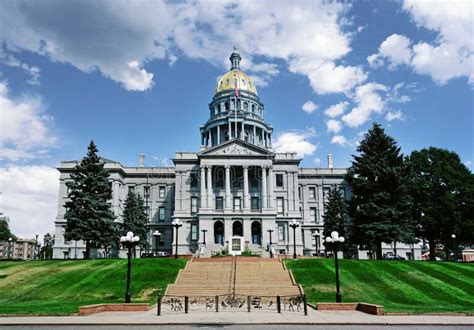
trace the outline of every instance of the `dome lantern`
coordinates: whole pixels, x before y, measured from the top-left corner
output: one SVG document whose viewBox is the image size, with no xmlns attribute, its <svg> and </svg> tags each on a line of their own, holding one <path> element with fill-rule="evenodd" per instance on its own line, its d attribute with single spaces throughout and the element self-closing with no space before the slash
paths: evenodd
<svg viewBox="0 0 474 330">
<path fill-rule="evenodd" d="M 229 58 L 231 62 L 231 70 L 236 70 L 234 69 L 240 70 L 240 63 L 241 57 L 237 50 L 238 49 L 234 46 L 233 52 L 231 54 Z"/>
</svg>

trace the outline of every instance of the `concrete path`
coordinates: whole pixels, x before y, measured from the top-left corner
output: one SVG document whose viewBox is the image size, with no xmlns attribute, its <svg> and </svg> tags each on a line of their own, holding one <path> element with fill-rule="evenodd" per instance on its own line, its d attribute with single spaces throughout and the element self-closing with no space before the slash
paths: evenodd
<svg viewBox="0 0 474 330">
<path fill-rule="evenodd" d="M 322 312 L 310 309 L 307 317 L 300 313 L 277 313 L 268 311 L 260 312 L 238 312 L 234 311 L 214 312 L 193 312 L 188 314 L 180 313 L 168 313 L 164 310 L 162 316 L 156 316 L 156 309 L 145 312 L 105 312 L 88 316 L 42 317 L 6 317 L 0 318 L 0 327 L 6 325 L 56 325 L 61 324 L 92 325 L 96 324 L 100 325 L 129 324 L 139 325 L 160 324 L 224 325 L 235 324 L 320 324 L 335 325 L 339 324 L 366 325 L 465 325 L 474 326 L 474 317 L 470 316 L 411 315 L 377 316 L 355 311 Z"/>
</svg>

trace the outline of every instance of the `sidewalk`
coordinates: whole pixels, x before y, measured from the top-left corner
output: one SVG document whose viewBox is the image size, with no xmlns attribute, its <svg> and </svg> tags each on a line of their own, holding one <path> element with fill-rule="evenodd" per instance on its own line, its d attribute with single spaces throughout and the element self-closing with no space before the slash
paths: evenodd
<svg viewBox="0 0 474 330">
<path fill-rule="evenodd" d="M 175 324 L 197 324 L 216 325 L 223 324 L 227 325 L 232 324 L 323 324 L 380 325 L 474 325 L 474 317 L 470 316 L 411 315 L 377 316 L 355 311 L 337 311 L 325 312 L 309 309 L 307 317 L 300 313 L 278 313 L 266 311 L 258 312 L 203 312 L 193 312 L 188 314 L 180 313 L 168 313 L 164 310 L 162 316 L 156 316 L 156 309 L 152 309 L 146 312 L 105 312 L 88 316 L 40 317 L 6 317 L 0 318 L 0 325 L 57 325 L 61 324 L 72 325 L 94 325 L 99 324 L 104 325 L 131 324 L 135 325 L 166 324 L 170 325 Z"/>
</svg>

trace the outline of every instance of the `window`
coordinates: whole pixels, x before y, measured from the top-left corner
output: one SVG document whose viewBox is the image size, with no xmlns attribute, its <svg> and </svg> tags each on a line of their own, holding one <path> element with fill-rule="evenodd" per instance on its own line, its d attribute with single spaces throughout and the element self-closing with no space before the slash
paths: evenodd
<svg viewBox="0 0 474 330">
<path fill-rule="evenodd" d="M 194 214 L 198 212 L 198 198 L 196 197 L 191 197 L 191 214 Z"/>
<path fill-rule="evenodd" d="M 135 186 L 130 186 L 128 187 L 129 191 L 130 192 L 135 193 Z"/>
<path fill-rule="evenodd" d="M 193 241 L 197 241 L 198 239 L 198 228 L 197 224 L 192 224 L 191 227 L 191 240 Z"/>
<path fill-rule="evenodd" d="M 260 209 L 259 204 L 259 197 L 251 197 L 251 209 L 254 210 L 258 210 Z"/>
<path fill-rule="evenodd" d="M 224 206 L 223 208 L 223 197 L 216 197 L 216 209 L 219 210 L 223 210 Z"/>
<path fill-rule="evenodd" d="M 144 198 L 146 199 L 150 197 L 150 186 L 144 186 Z"/>
<path fill-rule="evenodd" d="M 281 241 L 285 241 L 285 230 L 284 225 L 278 225 L 278 240 Z"/>
<path fill-rule="evenodd" d="M 310 209 L 310 221 L 317 222 L 317 209 L 313 207 L 311 208 Z"/>
<path fill-rule="evenodd" d="M 229 84 L 229 79 L 227 79 L 226 82 L 226 86 L 230 85 Z"/>
<path fill-rule="evenodd" d="M 159 207 L 159 211 L 158 216 L 159 221 L 164 221 L 165 219 L 165 207 Z"/>
<path fill-rule="evenodd" d="M 160 186 L 159 189 L 159 198 L 165 198 L 165 187 Z"/>
<path fill-rule="evenodd" d="M 280 197 L 277 197 L 277 213 L 279 214 L 283 214 L 284 212 L 284 198 Z"/>
<path fill-rule="evenodd" d="M 246 102 L 244 102 L 243 105 L 244 110 L 247 111 L 248 109 L 248 103 Z"/>
<path fill-rule="evenodd" d="M 283 187 L 283 174 L 276 174 L 276 186 L 279 187 Z"/>
<path fill-rule="evenodd" d="M 191 183 L 191 187 L 197 187 L 198 185 L 198 181 L 197 174 L 195 173 L 191 173 L 190 177 Z"/>
<path fill-rule="evenodd" d="M 316 199 L 316 188 L 314 187 L 309 187 L 309 199 Z"/>
<path fill-rule="evenodd" d="M 240 210 L 241 208 L 241 201 L 240 197 L 234 197 L 234 210 Z"/>
<path fill-rule="evenodd" d="M 160 246 L 164 246 L 165 231 L 160 231 L 161 235 L 158 238 L 158 245 Z"/>
<path fill-rule="evenodd" d="M 328 186 L 327 188 L 324 188 L 323 190 L 324 202 L 325 204 L 328 200 L 330 189 Z"/>
</svg>

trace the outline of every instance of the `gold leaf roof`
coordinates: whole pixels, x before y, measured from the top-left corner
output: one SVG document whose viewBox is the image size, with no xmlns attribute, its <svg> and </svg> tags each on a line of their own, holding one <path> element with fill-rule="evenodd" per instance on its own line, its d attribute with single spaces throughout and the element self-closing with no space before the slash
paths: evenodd
<svg viewBox="0 0 474 330">
<path fill-rule="evenodd" d="M 252 93 L 257 94 L 256 88 L 251 78 L 239 69 L 233 69 L 224 74 L 219 80 L 216 87 L 215 93 L 230 90 L 234 90 L 235 86 L 235 82 L 237 81 L 237 86 L 240 91 L 247 91 Z"/>
</svg>

